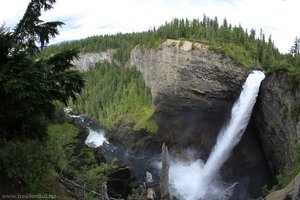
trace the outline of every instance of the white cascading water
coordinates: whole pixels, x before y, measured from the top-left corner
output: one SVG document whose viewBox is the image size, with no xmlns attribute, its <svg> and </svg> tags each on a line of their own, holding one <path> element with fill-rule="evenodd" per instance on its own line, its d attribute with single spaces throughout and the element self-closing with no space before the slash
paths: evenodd
<svg viewBox="0 0 300 200">
<path fill-rule="evenodd" d="M 104 134 L 104 130 L 95 131 L 89 128 L 89 134 L 86 140 L 85 139 L 85 144 L 91 147 L 97 148 L 97 147 L 101 146 L 105 143 L 109 144 L 108 140 L 105 138 Z"/>
<path fill-rule="evenodd" d="M 89 130 L 89 134 L 85 141 L 85 144 L 91 147 L 97 148 L 98 147 L 103 145 L 104 143 L 109 144 L 108 140 L 106 139 L 104 135 L 105 135 L 104 130 L 101 129 L 96 131 L 94 130 L 89 127 L 88 130 Z M 74 119 L 79 119 L 83 122 L 82 123 L 84 122 L 84 118 L 82 115 L 74 114 L 72 108 L 68 107 L 65 107 L 64 110 L 65 114 Z"/>
<path fill-rule="evenodd" d="M 260 71 L 253 71 L 248 77 L 245 83 L 244 83 L 242 91 L 237 101 L 235 102 L 231 111 L 231 117 L 229 121 L 226 125 L 220 132 L 215 145 L 205 165 L 200 159 L 189 163 L 176 161 L 171 163 L 170 170 L 170 174 L 171 192 L 174 191 L 174 194 L 180 197 L 180 199 L 192 200 L 207 199 L 207 196 L 222 196 L 225 190 L 224 186 L 216 180 L 219 171 L 225 162 L 229 157 L 231 152 L 235 146 L 240 140 L 249 122 L 254 104 L 255 104 L 261 82 L 265 77 L 264 73 Z"/>
</svg>

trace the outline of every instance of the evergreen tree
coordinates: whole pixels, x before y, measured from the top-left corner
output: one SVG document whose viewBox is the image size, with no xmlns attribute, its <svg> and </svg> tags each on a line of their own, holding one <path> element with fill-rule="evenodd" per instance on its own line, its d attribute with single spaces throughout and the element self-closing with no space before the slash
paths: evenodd
<svg viewBox="0 0 300 200">
<path fill-rule="evenodd" d="M 291 47 L 290 52 L 290 54 L 294 55 L 292 56 L 296 56 L 300 55 L 300 39 L 297 37 L 296 36 L 294 43 L 295 44 Z"/>
<path fill-rule="evenodd" d="M 54 112 L 54 101 L 58 100 L 66 103 L 70 97 L 75 98 L 80 91 L 84 84 L 83 78 L 79 72 L 70 69 L 72 66 L 71 61 L 77 57 L 78 52 L 75 50 L 65 50 L 45 58 L 39 58 L 39 54 L 41 50 L 50 40 L 58 34 L 58 27 L 64 24 L 61 22 L 44 22 L 39 19 L 43 10 L 49 10 L 55 2 L 55 0 L 31 0 L 23 17 L 12 32 L 4 26 L 0 28 L 0 92 L 1 99 L 0 106 L 0 137 L 7 139 L 22 137 L 37 138 L 41 139 L 45 137 L 47 124 L 49 120 Z"/>
</svg>

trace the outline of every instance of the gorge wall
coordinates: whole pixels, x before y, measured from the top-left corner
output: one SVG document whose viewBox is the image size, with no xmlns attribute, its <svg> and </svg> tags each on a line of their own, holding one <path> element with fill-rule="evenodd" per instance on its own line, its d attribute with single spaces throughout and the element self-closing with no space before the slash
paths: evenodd
<svg viewBox="0 0 300 200">
<path fill-rule="evenodd" d="M 129 66 L 134 66 L 140 71 L 144 78 L 146 84 L 151 90 L 153 99 L 153 103 L 156 111 L 156 117 L 159 127 L 159 132 L 153 138 L 152 144 L 164 142 L 170 147 L 170 150 L 178 151 L 178 149 L 192 149 L 199 153 L 196 157 L 206 160 L 215 144 L 218 133 L 228 119 L 229 119 L 230 111 L 241 90 L 249 71 L 230 58 L 210 50 L 208 46 L 187 41 L 183 42 L 176 40 L 168 40 L 156 49 L 143 49 L 137 46 L 131 53 L 130 62 Z M 240 195 L 247 193 L 254 197 L 260 194 L 262 186 L 270 183 L 271 175 L 258 138 L 259 135 L 252 120 L 244 135 L 242 140 L 233 152 L 231 157 L 222 168 L 222 176 L 227 181 L 231 182 L 235 181 L 240 183 L 237 190 Z M 242 199 L 242 197 L 235 196 L 236 199 Z M 175 155 L 179 152 L 170 152 Z"/>
<path fill-rule="evenodd" d="M 138 46 L 132 50 L 130 58 L 127 65 L 136 67 L 142 74 L 146 84 L 151 90 L 154 106 L 156 110 L 156 117 L 161 131 L 153 139 L 153 144 L 157 143 L 159 149 L 161 141 L 166 141 L 169 146 L 180 144 L 183 148 L 190 147 L 202 149 L 201 155 L 205 157 L 210 151 L 215 142 L 216 135 L 228 117 L 232 104 L 239 94 L 249 70 L 241 67 L 237 62 L 221 54 L 211 51 L 207 46 L 186 41 L 182 42 L 175 40 L 168 40 L 158 48 L 152 49 L 144 49 Z M 238 176 L 242 174 L 238 166 L 247 166 L 250 171 L 257 171 L 257 162 L 263 162 L 265 156 L 273 173 L 280 172 L 287 165 L 291 163 L 292 155 L 290 144 L 292 137 L 300 137 L 300 129 L 299 114 L 300 110 L 299 91 L 292 92 L 284 75 L 279 74 L 266 76 L 262 84 L 258 100 L 249 126 L 241 142 L 236 148 L 235 157 L 240 159 L 231 159 L 226 165 L 234 170 L 226 172 L 234 176 Z M 90 55 L 81 55 L 81 59 L 75 64 L 80 70 L 85 70 L 97 62 L 106 60 L 111 61 L 114 53 L 111 49 L 109 52 Z M 261 175 L 265 172 L 263 168 Z"/>
<path fill-rule="evenodd" d="M 300 91 L 292 90 L 290 84 L 288 83 L 288 79 L 284 73 L 278 73 L 267 76 L 261 88 L 261 91 L 257 105 L 254 113 L 253 113 L 256 125 L 260 133 L 260 136 L 262 140 L 262 145 L 270 166 L 274 173 L 282 172 L 285 166 L 290 166 L 293 156 L 293 152 L 290 143 L 295 138 L 300 138 L 300 122 L 299 118 L 300 114 Z"/>
<path fill-rule="evenodd" d="M 213 52 L 206 46 L 199 44 L 193 44 L 187 41 L 180 45 L 180 41 L 172 40 L 168 40 L 157 49 L 143 50 L 137 47 L 131 52 L 130 65 L 135 66 L 142 73 L 148 87 L 150 87 L 152 92 L 154 105 L 157 111 L 179 110 L 182 108 L 187 108 L 204 113 L 207 109 L 210 113 L 217 112 L 219 116 L 227 112 L 239 93 L 242 85 L 249 71 L 241 67 L 234 61 L 224 55 Z M 260 95 L 255 109 L 249 129 L 254 129 L 255 135 L 260 137 L 264 153 L 268 161 L 269 166 L 274 174 L 282 171 L 286 165 L 290 164 L 293 156 L 290 142 L 293 138 L 300 137 L 300 124 L 299 120 L 300 110 L 300 92 L 291 90 L 285 75 L 281 74 L 267 75 L 266 80 L 262 83 Z M 219 118 L 214 115 L 215 119 L 215 124 L 218 124 Z M 201 116 L 199 120 L 206 121 Z"/>
</svg>

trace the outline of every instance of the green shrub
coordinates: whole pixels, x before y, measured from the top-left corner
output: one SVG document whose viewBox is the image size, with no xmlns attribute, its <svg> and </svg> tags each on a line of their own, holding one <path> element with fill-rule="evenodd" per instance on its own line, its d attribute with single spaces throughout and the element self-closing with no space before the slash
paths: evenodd
<svg viewBox="0 0 300 200">
<path fill-rule="evenodd" d="M 4 141 L 0 142 L 1 146 L 0 153 L 0 170 L 4 172 L 8 177 L 17 183 L 25 186 L 28 191 L 34 192 L 43 182 L 49 173 L 49 164 L 45 153 L 43 144 L 39 141 L 33 140 L 27 140 L 25 141 L 12 141 L 6 142 Z"/>
<path fill-rule="evenodd" d="M 86 181 L 88 186 L 93 189 L 96 190 L 98 190 L 100 186 L 104 183 L 108 181 L 108 175 L 112 172 L 118 168 L 118 165 L 114 162 L 110 162 L 112 163 L 104 163 L 100 165 L 97 165 L 85 172 L 84 177 L 85 181 Z"/>
<path fill-rule="evenodd" d="M 196 49 L 196 46 L 194 42 L 192 42 L 192 48 L 191 46 L 192 50 L 194 50 Z"/>
<path fill-rule="evenodd" d="M 287 78 L 291 91 L 295 92 L 296 91 L 300 88 L 300 67 L 289 67 L 288 69 Z"/>
<path fill-rule="evenodd" d="M 177 45 L 177 44 L 174 40 L 171 44 L 172 47 L 176 47 Z"/>
<path fill-rule="evenodd" d="M 178 46 L 179 48 L 182 47 L 184 45 L 184 41 L 182 40 L 181 39 Z"/>
<path fill-rule="evenodd" d="M 295 176 L 300 172 L 300 140 L 295 138 L 293 139 L 292 139 L 290 143 L 293 154 L 293 157 L 291 166 L 287 166 L 282 173 L 276 176 L 276 185 L 275 185 L 269 190 L 264 187 L 263 190 L 264 194 L 268 195 L 267 194 L 283 188 L 290 183 Z"/>
<path fill-rule="evenodd" d="M 48 127 L 48 139 L 46 145 L 46 149 L 48 157 L 48 158 L 54 165 L 55 166 L 62 171 L 68 166 L 68 162 L 70 162 L 70 159 L 75 147 L 76 137 L 78 134 L 79 130 L 74 125 L 67 123 L 63 123 L 65 124 L 58 124 L 52 125 Z"/>
<path fill-rule="evenodd" d="M 254 66 L 257 64 L 253 58 L 250 54 L 250 52 L 245 49 L 245 47 L 232 43 L 221 44 L 221 45 L 217 43 L 211 43 L 209 46 L 211 49 L 217 52 L 222 53 L 238 62 L 238 63 L 247 68 L 249 68 Z"/>
</svg>

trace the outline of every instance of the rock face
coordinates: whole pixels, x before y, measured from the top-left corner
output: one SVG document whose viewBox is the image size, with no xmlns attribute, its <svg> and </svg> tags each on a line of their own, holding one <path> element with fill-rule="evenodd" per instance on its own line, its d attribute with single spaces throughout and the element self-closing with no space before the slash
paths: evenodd
<svg viewBox="0 0 300 200">
<path fill-rule="evenodd" d="M 261 137 L 263 149 L 273 173 L 277 173 L 282 171 L 286 165 L 290 165 L 293 154 L 290 145 L 290 143 L 293 138 L 300 138 L 300 124 L 299 120 L 300 112 L 300 91 L 292 91 L 284 74 L 279 74 L 267 76 L 261 87 L 261 90 L 254 114 L 254 118 Z"/>
<path fill-rule="evenodd" d="M 239 66 L 236 62 L 229 58 L 209 50 L 207 46 L 199 44 L 193 44 L 187 41 L 183 42 L 176 40 L 168 40 L 161 45 L 159 49 L 153 49 L 143 50 L 137 46 L 132 52 L 130 59 L 130 65 L 135 66 L 142 74 L 147 86 L 151 89 L 154 105 L 157 111 L 168 111 L 181 108 L 197 109 L 216 110 L 224 109 L 224 106 L 232 106 L 227 102 L 232 102 L 237 96 L 246 77 L 247 71 Z"/>
<path fill-rule="evenodd" d="M 115 52 L 115 50 L 111 50 L 113 49 L 107 51 L 98 53 L 80 53 L 79 58 L 78 60 L 74 60 L 73 63 L 76 67 L 78 69 L 81 71 L 85 71 L 89 69 L 91 67 L 95 66 L 96 63 L 106 61 L 111 63 L 113 59 Z"/>
<path fill-rule="evenodd" d="M 161 129 L 165 134 L 159 138 L 175 144 L 185 140 L 184 146 L 190 146 L 194 144 L 203 145 L 200 148 L 209 150 L 215 141 L 209 137 L 214 137 L 223 124 L 234 101 L 237 97 L 245 80 L 248 70 L 242 68 L 235 62 L 229 58 L 209 50 L 207 46 L 186 41 L 182 42 L 175 40 L 168 40 L 157 49 L 142 49 L 137 47 L 132 51 L 130 59 L 130 65 L 135 66 L 142 74 L 147 85 L 151 90 L 153 99 L 153 103 L 157 111 L 168 113 L 158 115 L 158 119 Z M 290 165 L 293 156 L 290 144 L 292 138 L 300 138 L 300 91 L 292 92 L 285 75 L 276 72 L 276 75 L 267 75 L 267 78 L 262 82 L 261 90 L 257 104 L 253 114 L 251 128 L 255 129 L 252 134 L 260 137 L 264 153 L 272 170 L 273 174 L 281 172 L 285 166 Z M 193 132 L 197 133 L 197 137 L 193 137 Z M 169 124 L 168 128 L 163 124 Z M 201 137 L 202 132 L 205 137 Z M 208 137 L 207 132 L 211 133 Z"/>
<path fill-rule="evenodd" d="M 240 93 L 243 84 L 248 74 L 248 70 L 243 68 L 231 59 L 221 54 L 213 52 L 206 46 L 199 44 L 192 44 L 192 42 L 183 42 L 172 40 L 168 40 L 157 49 L 142 49 L 138 46 L 132 51 L 130 59 L 130 65 L 135 67 L 140 71 L 143 76 L 147 86 L 151 89 L 153 99 L 153 103 L 156 109 L 156 118 L 158 123 L 159 129 L 158 133 L 152 136 L 151 147 L 156 146 L 159 148 L 164 141 L 170 148 L 170 151 L 173 155 L 185 149 L 192 149 L 200 155 L 196 155 L 205 161 L 216 141 L 217 135 L 229 116 L 231 108 L 233 103 Z M 239 186 L 235 195 L 235 199 L 245 199 L 250 196 L 258 198 L 261 193 L 262 186 L 269 183 L 270 179 L 270 174 L 269 169 L 262 152 L 257 138 L 259 134 L 251 122 L 240 143 L 233 152 L 231 157 L 222 168 L 222 177 L 229 182 L 240 182 Z"/>
</svg>

